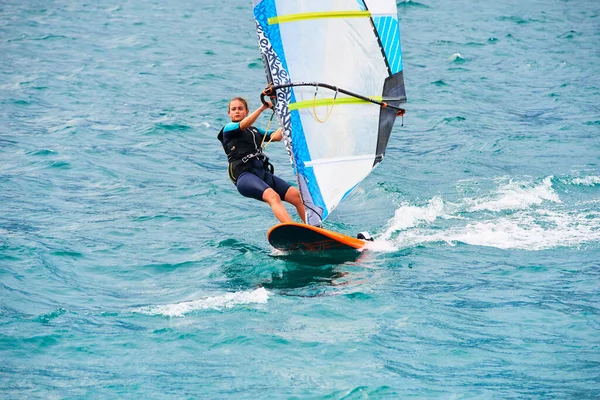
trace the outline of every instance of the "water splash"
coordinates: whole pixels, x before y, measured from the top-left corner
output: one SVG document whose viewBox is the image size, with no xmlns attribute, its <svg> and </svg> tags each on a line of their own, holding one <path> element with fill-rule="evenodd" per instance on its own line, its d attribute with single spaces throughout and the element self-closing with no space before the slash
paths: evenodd
<svg viewBox="0 0 600 400">
<path fill-rule="evenodd" d="M 397 209 L 385 232 L 380 237 L 385 240 L 389 240 L 395 232 L 416 226 L 421 223 L 432 223 L 442 214 L 444 207 L 444 203 L 440 197 L 433 197 L 425 207 L 412 206 L 406 203 Z"/>
<path fill-rule="evenodd" d="M 590 186 L 600 185 L 600 176 L 587 176 L 589 177 L 577 178 L 573 178 L 571 182 L 575 185 Z"/>
<path fill-rule="evenodd" d="M 546 211 L 541 211 L 533 214 L 521 212 L 511 216 L 470 223 L 460 227 L 456 227 L 437 232 L 427 229 L 405 232 L 393 243 L 399 248 L 421 245 L 426 243 L 443 242 L 453 246 L 460 242 L 471 245 L 495 247 L 501 249 L 516 249 L 534 251 L 544 250 L 559 247 L 579 247 L 586 243 L 600 242 L 600 223 L 597 223 L 600 213 L 588 214 L 569 214 Z"/>
<path fill-rule="evenodd" d="M 415 206 L 404 204 L 397 209 L 387 228 L 379 237 L 379 241 L 368 248 L 373 251 L 390 251 L 430 243 L 441 242 L 453 245 L 459 243 L 508 249 L 518 249 L 535 251 L 559 247 L 579 247 L 585 244 L 600 243 L 600 211 L 592 209 L 566 209 L 553 187 L 553 176 L 548 176 L 540 183 L 508 181 L 489 194 L 474 198 L 464 198 L 455 203 L 444 202 L 440 197 L 433 197 L 425 206 Z M 577 178 L 568 181 L 574 185 L 595 185 L 597 176 Z"/>
<path fill-rule="evenodd" d="M 498 189 L 498 194 L 493 196 L 491 199 L 486 198 L 480 199 L 467 199 L 466 202 L 472 204 L 468 211 L 479 211 L 486 210 L 490 211 L 515 210 L 528 208 L 532 205 L 538 205 L 545 201 L 550 201 L 558 203 L 561 202 L 558 196 L 552 188 L 552 175 L 544 179 L 542 183 L 538 184 L 511 181 L 507 184 L 502 186 Z"/>
<path fill-rule="evenodd" d="M 453 54 L 448 58 L 449 63 L 450 62 L 457 63 L 461 63 L 465 62 L 465 58 L 458 52 L 457 52 Z"/>
<path fill-rule="evenodd" d="M 226 293 L 221 295 L 190 301 L 172 304 L 142 307 L 134 310 L 132 312 L 150 315 L 159 315 L 171 317 L 181 317 L 188 313 L 201 310 L 216 310 L 229 309 L 239 305 L 250 304 L 266 304 L 269 298 L 269 294 L 267 290 L 263 288 L 259 288 L 253 291 Z"/>
</svg>

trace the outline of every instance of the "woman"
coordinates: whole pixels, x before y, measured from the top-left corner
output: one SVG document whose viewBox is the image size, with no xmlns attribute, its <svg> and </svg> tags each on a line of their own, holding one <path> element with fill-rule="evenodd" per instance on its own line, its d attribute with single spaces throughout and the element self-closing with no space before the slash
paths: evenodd
<svg viewBox="0 0 600 400">
<path fill-rule="evenodd" d="M 229 165 L 229 176 L 243 196 L 253 198 L 268 203 L 277 219 L 282 223 L 294 222 L 281 201 L 285 201 L 294 205 L 301 219 L 305 222 L 305 211 L 299 192 L 285 181 L 273 174 L 273 168 L 262 151 L 262 142 L 280 141 L 282 137 L 281 128 L 274 132 L 267 132 L 252 125 L 264 110 L 269 108 L 264 104 L 249 115 L 247 102 L 242 97 L 236 97 L 229 102 L 228 111 L 231 121 L 220 132 L 218 136 L 228 157 Z"/>
</svg>

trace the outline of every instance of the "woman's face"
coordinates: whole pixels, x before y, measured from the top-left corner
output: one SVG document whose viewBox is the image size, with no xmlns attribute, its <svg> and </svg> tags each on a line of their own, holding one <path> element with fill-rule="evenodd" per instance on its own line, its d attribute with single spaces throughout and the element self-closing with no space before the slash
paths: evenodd
<svg viewBox="0 0 600 400">
<path fill-rule="evenodd" d="M 248 115 L 248 111 L 243 102 L 238 100 L 234 100 L 229 103 L 229 107 L 228 114 L 233 122 L 239 122 L 244 119 Z"/>
</svg>

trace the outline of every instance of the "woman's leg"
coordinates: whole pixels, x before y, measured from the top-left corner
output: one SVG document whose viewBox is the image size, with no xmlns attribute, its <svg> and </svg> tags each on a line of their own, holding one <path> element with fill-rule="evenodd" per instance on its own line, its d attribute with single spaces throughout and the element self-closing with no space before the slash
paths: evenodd
<svg viewBox="0 0 600 400">
<path fill-rule="evenodd" d="M 282 179 L 276 176 L 269 173 L 266 177 L 266 181 L 277 193 L 280 197 L 280 199 L 285 201 L 295 206 L 298 214 L 302 221 L 305 222 L 305 211 L 304 206 L 302 202 L 300 194 L 298 190 Z"/>
<path fill-rule="evenodd" d="M 290 187 L 287 191 L 285 195 L 285 201 L 294 205 L 296 209 L 298 214 L 302 220 L 302 221 L 306 223 L 305 218 L 305 211 L 304 207 L 299 191 L 294 187 Z"/>
<path fill-rule="evenodd" d="M 280 195 L 271 188 L 267 188 L 263 193 L 262 197 L 264 202 L 268 203 L 277 219 L 282 223 L 293 222 L 291 217 L 285 208 L 281 200 Z"/>
<path fill-rule="evenodd" d="M 252 173 L 244 172 L 238 177 L 237 184 L 237 189 L 242 195 L 266 202 L 271 208 L 274 214 L 279 221 L 283 223 L 293 221 L 282 202 L 284 200 L 294 205 L 301 219 L 305 222 L 305 216 L 304 207 L 298 190 L 283 180 L 273 175 L 267 174 L 267 183 Z"/>
</svg>

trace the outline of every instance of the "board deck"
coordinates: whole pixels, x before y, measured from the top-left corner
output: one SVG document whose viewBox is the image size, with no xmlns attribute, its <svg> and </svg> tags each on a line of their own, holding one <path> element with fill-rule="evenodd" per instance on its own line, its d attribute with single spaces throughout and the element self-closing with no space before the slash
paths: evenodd
<svg viewBox="0 0 600 400">
<path fill-rule="evenodd" d="M 328 230 L 305 224 L 293 223 L 283 223 L 274 226 L 268 231 L 267 236 L 269 243 L 276 249 L 287 251 L 317 251 L 340 250 L 349 250 L 356 251 L 364 247 L 366 241 Z"/>
</svg>

